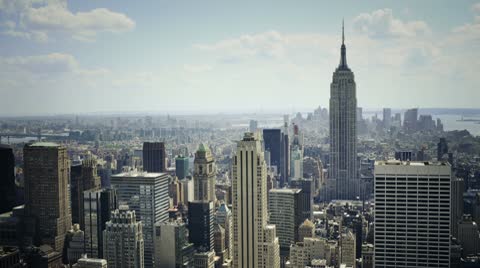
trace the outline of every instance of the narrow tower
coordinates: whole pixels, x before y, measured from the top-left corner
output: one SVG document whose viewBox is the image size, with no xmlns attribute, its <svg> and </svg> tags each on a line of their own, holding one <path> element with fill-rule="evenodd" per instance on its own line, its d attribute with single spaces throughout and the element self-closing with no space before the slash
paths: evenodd
<svg viewBox="0 0 480 268">
<path fill-rule="evenodd" d="M 328 192 L 332 194 L 328 199 L 355 199 L 359 194 L 359 188 L 357 168 L 357 152 L 356 145 L 357 141 L 356 122 L 356 110 L 357 106 L 356 93 L 356 85 L 354 79 L 354 74 L 347 65 L 345 40 L 343 22 L 342 25 L 342 35 L 341 56 L 339 65 L 334 72 L 331 85 L 330 98 L 330 166 L 329 171 Z"/>
<path fill-rule="evenodd" d="M 247 132 L 242 141 L 238 141 L 236 154 L 233 159 L 233 183 L 232 187 L 233 201 L 233 225 L 234 227 L 233 268 L 262 267 L 280 267 L 279 252 L 279 241 L 276 235 L 276 230 L 274 225 L 267 225 L 268 218 L 267 203 L 266 165 L 262 148 L 262 142 L 259 133 L 255 134 Z"/>
</svg>

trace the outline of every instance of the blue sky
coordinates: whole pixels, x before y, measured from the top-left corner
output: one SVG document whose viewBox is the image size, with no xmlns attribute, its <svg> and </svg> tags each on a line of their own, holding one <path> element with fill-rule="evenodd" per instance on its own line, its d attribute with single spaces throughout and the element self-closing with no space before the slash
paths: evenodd
<svg viewBox="0 0 480 268">
<path fill-rule="evenodd" d="M 75 1 L 55 0 L 0 0 L 0 115 L 102 112 L 117 111 L 200 112 L 217 112 L 304 111 L 319 106 L 328 106 L 329 86 L 334 69 L 338 65 L 342 17 L 345 23 L 348 62 L 356 77 L 358 104 L 366 108 L 387 107 L 462 107 L 479 108 L 479 93 L 480 1 L 340 1 L 187 1 L 165 1 L 89 0 Z"/>
</svg>

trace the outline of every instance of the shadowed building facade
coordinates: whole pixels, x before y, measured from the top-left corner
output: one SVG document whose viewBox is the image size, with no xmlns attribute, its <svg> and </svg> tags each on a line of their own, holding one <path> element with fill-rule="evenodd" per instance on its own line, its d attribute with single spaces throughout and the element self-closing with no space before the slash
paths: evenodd
<svg viewBox="0 0 480 268">
<path fill-rule="evenodd" d="M 55 251 L 62 252 L 64 245 L 65 236 L 72 225 L 71 217 L 69 208 L 70 202 L 68 192 L 69 159 L 65 147 L 54 143 L 46 142 L 39 142 L 25 145 L 24 150 L 25 197 L 25 212 L 27 217 L 32 217 L 36 224 L 36 241 L 51 246 Z"/>
</svg>

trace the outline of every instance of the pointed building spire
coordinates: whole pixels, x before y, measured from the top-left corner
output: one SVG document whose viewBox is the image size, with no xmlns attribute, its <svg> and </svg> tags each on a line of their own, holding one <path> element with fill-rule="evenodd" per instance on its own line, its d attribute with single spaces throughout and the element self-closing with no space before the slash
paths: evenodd
<svg viewBox="0 0 480 268">
<path fill-rule="evenodd" d="M 344 41 L 345 41 L 344 28 L 344 21 L 342 18 L 342 38 L 341 53 L 341 57 L 339 67 L 336 69 L 343 70 L 349 70 L 347 63 L 346 56 L 346 47 Z"/>
</svg>

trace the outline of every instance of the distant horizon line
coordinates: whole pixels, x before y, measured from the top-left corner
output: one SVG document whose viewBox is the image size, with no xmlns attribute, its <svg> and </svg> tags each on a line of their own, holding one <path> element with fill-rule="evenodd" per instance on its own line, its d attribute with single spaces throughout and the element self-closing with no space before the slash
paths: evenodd
<svg viewBox="0 0 480 268">
<path fill-rule="evenodd" d="M 296 109 L 296 111 L 285 111 L 288 109 L 262 109 L 253 111 L 248 109 L 242 110 L 233 109 L 229 110 L 220 110 L 222 109 L 214 110 L 190 110 L 186 111 L 174 110 L 170 111 L 150 110 L 133 110 L 117 111 L 113 110 L 107 111 L 79 112 L 71 112 L 65 113 L 51 112 L 16 114 L 0 114 L 0 118 L 31 117 L 80 116 L 108 116 L 131 115 L 142 115 L 146 116 L 150 115 L 175 116 L 190 116 L 213 115 L 280 115 L 302 113 L 308 113 L 312 112 L 319 107 L 328 109 L 328 107 L 317 106 L 313 108 L 304 108 Z M 393 111 L 404 111 L 409 109 L 430 110 L 444 110 L 444 112 L 455 110 L 458 112 L 463 111 L 468 111 L 472 112 L 477 111 L 480 113 L 480 108 L 448 107 L 427 107 L 423 108 L 418 106 L 402 108 L 384 107 L 360 107 L 364 113 L 382 112 L 384 108 L 389 108 Z"/>
</svg>

